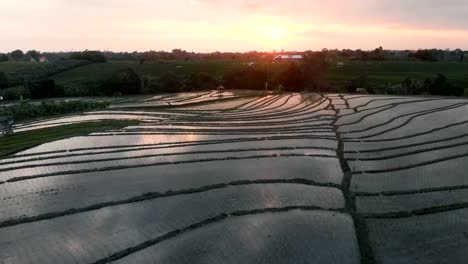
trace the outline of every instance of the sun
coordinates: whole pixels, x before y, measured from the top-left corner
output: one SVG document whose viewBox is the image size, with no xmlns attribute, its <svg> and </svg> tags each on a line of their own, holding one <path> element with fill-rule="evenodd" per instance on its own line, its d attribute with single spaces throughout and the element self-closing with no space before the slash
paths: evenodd
<svg viewBox="0 0 468 264">
<path fill-rule="evenodd" d="M 273 25 L 274 26 L 269 26 L 266 28 L 266 32 L 265 32 L 268 38 L 272 41 L 280 41 L 286 39 L 289 33 L 287 28 L 285 27 Z"/>
</svg>

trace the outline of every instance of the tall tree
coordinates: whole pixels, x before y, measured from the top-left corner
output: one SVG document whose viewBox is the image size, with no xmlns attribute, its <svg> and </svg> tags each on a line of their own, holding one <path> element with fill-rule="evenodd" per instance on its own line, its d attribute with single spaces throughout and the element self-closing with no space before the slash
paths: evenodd
<svg viewBox="0 0 468 264">
<path fill-rule="evenodd" d="M 40 53 L 38 51 L 34 50 L 29 50 L 31 51 L 27 51 L 26 54 L 28 56 L 37 61 L 39 61 Z"/>
<path fill-rule="evenodd" d="M 10 55 L 12 59 L 17 61 L 22 59 L 24 56 L 24 55 L 23 51 L 22 51 L 18 49 L 19 50 L 15 50 L 10 53 Z"/>
<path fill-rule="evenodd" d="M 6 74 L 4 72 L 0 72 L 0 89 L 7 88 L 8 86 L 8 82 Z"/>
<path fill-rule="evenodd" d="M 8 56 L 7 55 L 2 53 L 1 55 L 0 53 L 0 62 L 5 62 L 9 60 Z"/>
</svg>

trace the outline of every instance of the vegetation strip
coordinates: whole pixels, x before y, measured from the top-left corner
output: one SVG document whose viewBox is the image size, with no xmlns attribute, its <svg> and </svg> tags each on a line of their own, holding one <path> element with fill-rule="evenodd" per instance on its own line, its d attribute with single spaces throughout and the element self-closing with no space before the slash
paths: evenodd
<svg viewBox="0 0 468 264">
<path fill-rule="evenodd" d="M 63 211 L 55 212 L 34 216 L 17 218 L 0 222 L 0 228 L 8 227 L 28 223 L 52 219 L 65 216 L 77 214 L 90 211 L 98 210 L 103 208 L 152 200 L 160 198 L 177 196 L 182 195 L 200 193 L 208 191 L 226 188 L 232 186 L 260 185 L 263 184 L 296 184 L 310 186 L 333 188 L 341 190 L 342 186 L 337 184 L 329 183 L 323 183 L 310 180 L 297 178 L 298 179 L 271 179 L 253 180 L 233 181 L 233 182 L 217 184 L 205 186 L 198 188 L 186 189 L 174 191 L 168 191 L 163 193 L 153 192 L 147 193 L 126 199 L 117 201 L 112 201 L 88 206 L 80 208 L 75 208 Z"/>
<path fill-rule="evenodd" d="M 0 137 L 0 157 L 4 157 L 42 144 L 48 142 L 62 139 L 77 136 L 87 135 L 93 132 L 109 129 L 118 129 L 130 125 L 137 124 L 133 121 L 107 121 L 105 122 L 87 122 L 59 127 L 47 128 L 33 131 L 21 132 L 8 136 Z"/>
</svg>

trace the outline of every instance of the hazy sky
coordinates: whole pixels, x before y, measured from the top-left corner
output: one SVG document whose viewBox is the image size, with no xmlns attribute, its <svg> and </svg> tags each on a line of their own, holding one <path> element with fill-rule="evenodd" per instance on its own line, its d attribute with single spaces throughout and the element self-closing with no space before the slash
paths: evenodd
<svg viewBox="0 0 468 264">
<path fill-rule="evenodd" d="M 176 48 L 198 51 L 203 51 L 294 50 L 333 48 L 369 49 L 381 46 L 388 49 L 447 48 L 468 49 L 468 0 L 277 0 L 113 0 L 0 0 L 0 51 L 6 52 L 17 48 L 25 50 L 32 49 L 43 51 L 63 51 L 93 49 L 120 51 L 169 50 Z"/>
</svg>

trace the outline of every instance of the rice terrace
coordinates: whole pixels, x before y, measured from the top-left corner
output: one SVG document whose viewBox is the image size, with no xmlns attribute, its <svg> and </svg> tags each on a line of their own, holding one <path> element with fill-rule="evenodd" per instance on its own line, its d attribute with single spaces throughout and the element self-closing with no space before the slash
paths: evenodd
<svg viewBox="0 0 468 264">
<path fill-rule="evenodd" d="M 356 0 L 338 1 L 300 0 L 204 0 L 138 1 L 0 0 L 0 123 L 0 264 L 439 264 L 468 264 L 468 0 Z"/>
<path fill-rule="evenodd" d="M 97 127 L 93 132 L 40 144 L 0 159 L 0 258 L 2 263 L 323 263 L 453 263 L 463 260 L 467 248 L 468 182 L 466 175 L 468 100 L 455 98 L 302 93 L 278 93 L 234 90 L 127 97 L 113 100 L 107 109 L 15 124 L 15 132 L 19 134 L 103 120 L 121 122 L 120 127 Z"/>
</svg>

